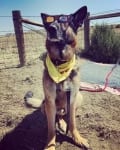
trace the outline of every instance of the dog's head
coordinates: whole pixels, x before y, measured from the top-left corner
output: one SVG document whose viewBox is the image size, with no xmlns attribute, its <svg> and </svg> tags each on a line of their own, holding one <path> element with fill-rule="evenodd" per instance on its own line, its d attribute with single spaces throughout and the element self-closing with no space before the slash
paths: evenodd
<svg viewBox="0 0 120 150">
<path fill-rule="evenodd" d="M 87 8 L 86 6 L 82 6 L 78 11 L 73 14 L 67 15 L 50 15 L 42 13 L 41 15 L 44 26 L 47 32 L 46 47 L 50 57 L 52 60 L 53 61 L 62 61 L 60 62 L 68 61 L 72 58 L 76 50 L 76 39 L 77 29 L 82 25 L 85 18 L 87 14 Z"/>
</svg>

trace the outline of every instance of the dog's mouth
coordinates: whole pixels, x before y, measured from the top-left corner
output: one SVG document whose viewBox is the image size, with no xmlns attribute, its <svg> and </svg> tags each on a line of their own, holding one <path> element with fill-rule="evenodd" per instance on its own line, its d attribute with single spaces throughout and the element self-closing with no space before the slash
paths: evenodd
<svg viewBox="0 0 120 150">
<path fill-rule="evenodd" d="M 53 40 L 52 42 L 48 40 L 47 41 L 47 47 L 49 55 L 51 59 L 54 63 L 55 64 L 57 65 L 65 63 L 70 60 L 73 56 L 74 55 L 74 51 L 71 47 L 71 46 L 67 44 L 64 40 L 59 40 L 61 41 L 57 40 Z"/>
</svg>

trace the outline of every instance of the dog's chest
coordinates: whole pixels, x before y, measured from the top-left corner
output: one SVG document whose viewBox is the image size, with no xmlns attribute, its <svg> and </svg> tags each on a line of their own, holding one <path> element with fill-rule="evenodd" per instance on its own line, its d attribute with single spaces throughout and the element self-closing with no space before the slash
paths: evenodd
<svg viewBox="0 0 120 150">
<path fill-rule="evenodd" d="M 71 81 L 69 77 L 68 79 L 67 79 L 64 81 L 60 83 L 56 84 L 56 93 L 63 92 L 65 92 L 71 89 Z"/>
<path fill-rule="evenodd" d="M 67 80 L 63 81 L 63 82 L 56 85 L 56 111 L 57 109 L 56 113 L 59 115 L 65 115 L 67 112 L 67 98 L 66 91 L 70 90 L 71 89 L 70 84 L 70 82 L 68 78 Z"/>
</svg>

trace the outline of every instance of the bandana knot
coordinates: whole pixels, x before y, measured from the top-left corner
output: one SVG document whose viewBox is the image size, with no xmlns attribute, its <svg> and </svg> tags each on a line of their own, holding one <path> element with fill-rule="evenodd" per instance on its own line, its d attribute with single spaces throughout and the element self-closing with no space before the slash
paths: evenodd
<svg viewBox="0 0 120 150">
<path fill-rule="evenodd" d="M 48 71 L 49 74 L 52 79 L 57 83 L 59 83 L 64 80 L 69 76 L 71 72 L 74 67 L 75 63 L 75 54 L 70 61 L 66 62 L 63 64 L 56 66 L 54 65 L 49 56 L 50 55 L 47 55 L 46 60 L 46 64 Z"/>
</svg>

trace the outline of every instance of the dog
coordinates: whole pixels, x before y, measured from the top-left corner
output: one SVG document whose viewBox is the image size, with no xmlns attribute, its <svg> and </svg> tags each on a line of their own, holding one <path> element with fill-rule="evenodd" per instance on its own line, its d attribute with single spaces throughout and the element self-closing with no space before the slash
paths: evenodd
<svg viewBox="0 0 120 150">
<path fill-rule="evenodd" d="M 80 76 L 79 65 L 77 65 L 76 53 L 77 51 L 77 31 L 80 26 L 82 26 L 87 14 L 87 6 L 82 6 L 79 10 L 72 14 L 68 15 L 50 15 L 43 13 L 41 13 L 43 24 L 47 33 L 46 44 L 47 53 L 44 60 L 44 64 L 45 68 L 43 74 L 43 83 L 44 97 L 45 95 L 44 102 L 41 104 L 44 109 L 47 118 L 48 128 L 48 137 L 46 146 L 44 150 L 55 150 L 56 130 L 56 117 L 57 115 L 58 123 L 59 127 L 61 130 L 66 132 L 68 126 L 68 128 L 72 136 L 73 141 L 78 145 L 89 148 L 89 145 L 86 139 L 82 137 L 81 136 L 78 131 L 76 125 L 75 117 L 77 105 L 82 103 L 82 98 L 81 94 L 79 90 L 80 81 L 79 80 Z M 40 100 L 37 100 L 32 98 L 33 94 L 29 92 L 25 97 L 25 101 L 29 104 L 36 107 L 36 106 L 40 105 Z M 69 111 L 69 115 L 66 116 L 69 118 L 67 122 L 64 118 L 64 117 Z M 69 95 L 68 97 L 66 93 L 70 91 Z"/>
</svg>

